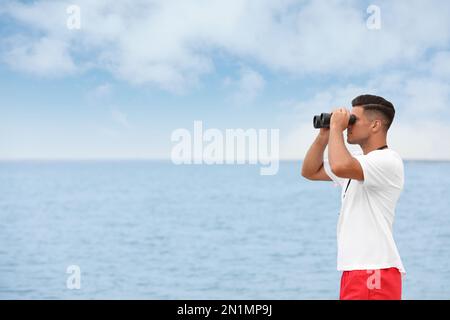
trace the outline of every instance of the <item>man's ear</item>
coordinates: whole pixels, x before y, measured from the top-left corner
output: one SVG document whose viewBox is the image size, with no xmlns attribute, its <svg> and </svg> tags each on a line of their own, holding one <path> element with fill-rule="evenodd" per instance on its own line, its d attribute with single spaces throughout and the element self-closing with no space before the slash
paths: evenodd
<svg viewBox="0 0 450 320">
<path fill-rule="evenodd" d="M 372 124 L 372 129 L 376 130 L 377 131 L 381 129 L 382 127 L 382 122 L 379 120 L 374 120 Z"/>
</svg>

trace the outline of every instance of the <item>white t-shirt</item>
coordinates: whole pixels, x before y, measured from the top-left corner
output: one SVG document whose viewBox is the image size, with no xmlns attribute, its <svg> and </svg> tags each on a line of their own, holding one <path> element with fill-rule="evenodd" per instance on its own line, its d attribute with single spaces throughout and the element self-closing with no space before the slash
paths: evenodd
<svg viewBox="0 0 450 320">
<path fill-rule="evenodd" d="M 396 152 L 390 149 L 375 150 L 365 155 L 359 155 L 353 156 L 360 162 L 364 175 L 364 182 L 352 179 L 344 197 L 344 192 L 349 179 L 337 177 L 331 170 L 328 160 L 324 160 L 324 168 L 328 176 L 342 187 L 341 197 L 342 203 L 337 228 L 337 240 L 338 246 L 337 269 L 341 271 L 352 270 L 370 270 L 394 267 L 398 268 L 400 272 L 405 273 L 393 236 L 393 225 L 395 213 L 395 208 L 404 184 L 404 172 L 402 159 Z"/>
</svg>

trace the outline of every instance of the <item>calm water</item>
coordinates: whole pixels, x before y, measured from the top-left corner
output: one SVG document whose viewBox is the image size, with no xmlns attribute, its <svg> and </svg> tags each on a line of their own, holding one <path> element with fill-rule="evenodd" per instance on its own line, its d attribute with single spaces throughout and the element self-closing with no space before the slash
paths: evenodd
<svg viewBox="0 0 450 320">
<path fill-rule="evenodd" d="M 0 162 L 0 299 L 101 299 L 105 298 L 168 299 L 337 299 L 340 275 L 336 270 L 336 228 L 339 206 L 339 191 L 329 182 L 309 182 L 300 177 L 300 163 L 291 162 L 281 163 L 278 176 L 259 176 L 259 166 L 174 166 L 168 162 Z M 404 282 L 404 299 L 450 299 L 450 163 L 428 162 L 405 162 L 406 185 L 397 209 L 395 236 L 407 273 Z M 68 265 L 78 265 L 81 270 L 81 290 L 69 290 L 66 286 Z"/>
</svg>

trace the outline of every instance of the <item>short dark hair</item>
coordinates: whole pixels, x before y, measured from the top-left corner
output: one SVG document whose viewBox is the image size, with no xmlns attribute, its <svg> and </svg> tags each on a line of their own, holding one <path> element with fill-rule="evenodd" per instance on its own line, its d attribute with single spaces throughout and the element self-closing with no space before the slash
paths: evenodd
<svg viewBox="0 0 450 320">
<path fill-rule="evenodd" d="M 395 109 L 393 104 L 389 101 L 380 96 L 365 94 L 367 95 L 361 95 L 352 100 L 352 105 L 353 107 L 357 106 L 361 106 L 366 111 L 373 111 L 383 116 L 385 121 L 383 122 L 386 132 L 389 129 L 393 121 L 395 114 Z"/>
</svg>

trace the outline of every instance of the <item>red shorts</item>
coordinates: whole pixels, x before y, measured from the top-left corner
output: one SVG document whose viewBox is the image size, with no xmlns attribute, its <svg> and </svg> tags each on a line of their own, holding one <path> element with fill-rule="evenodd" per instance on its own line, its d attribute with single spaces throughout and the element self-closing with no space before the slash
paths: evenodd
<svg viewBox="0 0 450 320">
<path fill-rule="evenodd" d="M 340 295 L 340 300 L 401 300 L 402 282 L 402 276 L 397 268 L 387 268 L 389 269 L 367 270 L 360 270 L 344 271 L 341 278 Z"/>
</svg>

